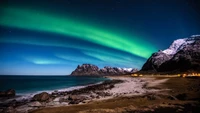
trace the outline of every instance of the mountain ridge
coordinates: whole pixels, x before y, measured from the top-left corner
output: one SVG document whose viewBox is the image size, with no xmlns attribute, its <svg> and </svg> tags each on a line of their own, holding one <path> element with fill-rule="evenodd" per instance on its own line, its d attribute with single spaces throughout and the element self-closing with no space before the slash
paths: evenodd
<svg viewBox="0 0 200 113">
<path fill-rule="evenodd" d="M 168 49 L 161 51 L 163 50 L 159 50 L 158 52 L 153 53 L 143 66 L 140 72 L 157 73 L 170 73 L 189 72 L 199 72 L 200 70 L 200 35 L 193 35 L 188 38 L 178 39 L 173 42 Z"/>
<path fill-rule="evenodd" d="M 125 68 L 113 67 L 105 66 L 105 67 L 100 69 L 100 68 L 95 65 L 91 64 L 83 64 L 80 66 L 79 64 L 77 67 L 70 75 L 88 75 L 86 76 L 94 75 L 98 76 L 113 75 L 118 75 L 129 74 L 137 71 L 137 69 L 129 68 Z"/>
</svg>

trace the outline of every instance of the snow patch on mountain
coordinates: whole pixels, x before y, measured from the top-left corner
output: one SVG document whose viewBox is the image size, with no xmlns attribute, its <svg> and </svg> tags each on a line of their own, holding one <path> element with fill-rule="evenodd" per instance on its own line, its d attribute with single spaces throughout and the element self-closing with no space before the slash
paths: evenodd
<svg viewBox="0 0 200 113">
<path fill-rule="evenodd" d="M 132 68 L 123 68 L 123 70 L 130 72 L 134 69 Z"/>
<path fill-rule="evenodd" d="M 175 54 L 179 48 L 183 43 L 186 43 L 186 40 L 184 39 L 180 39 L 176 40 L 171 44 L 169 48 L 163 51 L 164 53 L 170 55 L 171 54 Z"/>
<path fill-rule="evenodd" d="M 128 71 L 129 72 L 133 70 L 133 68 L 122 68 L 118 67 L 119 71 L 120 70 Z"/>
<path fill-rule="evenodd" d="M 139 71 L 135 68 L 122 68 L 118 67 L 119 70 L 122 71 L 130 72 L 134 72 Z"/>
<path fill-rule="evenodd" d="M 169 48 L 163 51 L 161 51 L 168 55 L 172 55 L 176 54 L 179 50 L 184 49 L 182 48 L 189 44 L 196 42 L 194 41 L 200 39 L 200 35 L 193 35 L 189 38 L 187 38 L 179 39 L 175 40 L 170 46 Z"/>
<path fill-rule="evenodd" d="M 193 38 L 200 37 L 200 35 L 192 35 L 191 37 Z"/>
</svg>

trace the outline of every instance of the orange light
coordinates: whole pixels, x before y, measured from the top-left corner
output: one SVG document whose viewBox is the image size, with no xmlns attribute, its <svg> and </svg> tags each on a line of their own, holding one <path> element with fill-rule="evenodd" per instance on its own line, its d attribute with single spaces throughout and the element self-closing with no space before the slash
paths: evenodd
<svg viewBox="0 0 200 113">
<path fill-rule="evenodd" d="M 136 74 L 132 74 L 132 76 L 139 76 Z"/>
<path fill-rule="evenodd" d="M 187 75 L 188 74 L 183 74 L 183 77 L 186 77 Z"/>
</svg>

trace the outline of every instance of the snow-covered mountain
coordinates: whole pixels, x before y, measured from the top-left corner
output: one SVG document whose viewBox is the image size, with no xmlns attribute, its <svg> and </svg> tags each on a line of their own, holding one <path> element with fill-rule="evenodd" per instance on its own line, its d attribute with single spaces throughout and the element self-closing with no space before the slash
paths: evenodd
<svg viewBox="0 0 200 113">
<path fill-rule="evenodd" d="M 157 52 L 152 54 L 152 55 L 146 62 L 143 66 L 141 70 L 142 71 L 162 72 L 171 71 L 184 72 L 190 70 L 197 71 L 199 70 L 200 72 L 200 35 L 193 35 L 188 38 L 178 39 L 173 42 L 168 49 L 167 49 L 163 51 L 161 50 Z"/>
<path fill-rule="evenodd" d="M 96 66 L 91 64 L 84 64 L 80 66 L 79 64 L 76 69 L 70 74 L 73 75 L 116 75 L 129 74 L 137 71 L 137 69 L 131 68 L 125 68 L 113 67 L 105 66 L 104 68 L 100 69 Z"/>
<path fill-rule="evenodd" d="M 170 45 L 170 47 L 162 52 L 166 53 L 165 54 L 171 55 L 175 54 L 186 46 L 186 45 L 194 43 L 195 41 L 200 39 L 200 35 L 193 35 L 189 38 L 178 39 L 176 40 Z"/>
</svg>

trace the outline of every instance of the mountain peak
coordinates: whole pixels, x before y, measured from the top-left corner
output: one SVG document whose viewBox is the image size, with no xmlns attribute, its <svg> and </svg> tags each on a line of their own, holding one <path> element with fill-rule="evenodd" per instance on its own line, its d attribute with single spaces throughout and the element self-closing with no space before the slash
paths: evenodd
<svg viewBox="0 0 200 113">
<path fill-rule="evenodd" d="M 200 67 L 200 35 L 193 35 L 188 38 L 178 39 L 173 42 L 168 49 L 154 53 L 152 55 L 146 62 L 143 66 L 141 70 L 142 71 L 162 72 L 181 72 L 194 71 L 198 71 L 199 73 Z"/>
<path fill-rule="evenodd" d="M 200 40 L 200 35 L 193 35 L 188 38 L 178 39 L 173 42 L 168 49 L 165 50 L 161 52 L 163 52 L 168 55 L 172 55 L 176 54 L 179 50 L 184 49 L 182 48 L 186 46 L 186 45 L 194 43 L 196 40 Z"/>
<path fill-rule="evenodd" d="M 84 64 L 80 66 L 79 64 L 76 69 L 70 74 L 73 75 L 100 75 L 98 76 L 105 75 L 118 75 L 129 74 L 137 71 L 137 69 L 129 68 L 125 68 L 113 67 L 105 66 L 104 68 L 100 69 L 95 65 L 89 64 Z"/>
</svg>

